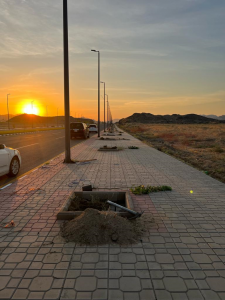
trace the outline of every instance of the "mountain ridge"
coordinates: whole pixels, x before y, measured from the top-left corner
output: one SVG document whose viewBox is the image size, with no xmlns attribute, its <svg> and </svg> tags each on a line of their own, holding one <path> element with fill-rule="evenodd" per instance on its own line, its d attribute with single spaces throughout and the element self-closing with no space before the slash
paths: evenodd
<svg viewBox="0 0 225 300">
<path fill-rule="evenodd" d="M 221 120 L 225 120 L 225 115 L 218 116 L 216 115 L 212 115 L 214 114 L 210 115 L 205 115 L 203 114 L 202 116 L 209 118 Z"/>
<path fill-rule="evenodd" d="M 191 114 L 181 115 L 177 114 L 167 115 L 154 115 L 150 113 L 134 113 L 133 115 L 126 118 L 120 119 L 119 124 L 131 123 L 135 123 L 164 124 L 201 124 L 216 123 L 214 124 L 221 123 L 225 123 L 225 120 L 222 120 L 214 119 L 199 115 L 195 114 Z"/>
<path fill-rule="evenodd" d="M 9 121 L 12 125 L 13 123 L 20 124 L 31 124 L 40 125 L 47 124 L 51 125 L 55 124 L 64 125 L 65 119 L 65 117 L 63 116 L 51 116 L 47 117 L 45 116 L 41 116 L 30 114 L 20 114 L 22 115 L 18 115 L 10 119 Z M 95 122 L 91 119 L 85 118 L 75 118 L 71 116 L 70 117 L 70 122 L 80 122 L 89 123 L 93 123 Z"/>
</svg>

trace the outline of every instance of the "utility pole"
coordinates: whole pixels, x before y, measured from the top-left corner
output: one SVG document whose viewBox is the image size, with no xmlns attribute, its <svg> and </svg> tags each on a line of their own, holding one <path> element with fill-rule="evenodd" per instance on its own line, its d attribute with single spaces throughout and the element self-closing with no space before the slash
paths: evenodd
<svg viewBox="0 0 225 300">
<path fill-rule="evenodd" d="M 104 133 L 106 131 L 105 128 L 105 82 L 100 82 L 104 84 Z"/>
<path fill-rule="evenodd" d="M 8 129 L 10 129 L 9 122 L 9 110 L 8 97 L 10 94 L 7 94 L 7 104 L 8 118 Z"/>
<path fill-rule="evenodd" d="M 70 140 L 70 110 L 69 89 L 69 55 L 68 34 L 68 9 L 67 0 L 63 0 L 63 31 L 64 51 L 64 100 L 65 120 L 65 163 L 71 163 Z"/>
<path fill-rule="evenodd" d="M 105 94 L 107 97 L 107 130 L 108 128 L 108 96 L 109 95 Z"/>
<path fill-rule="evenodd" d="M 100 137 L 100 51 L 95 50 L 91 50 L 91 51 L 99 53 L 98 54 L 98 137 Z"/>
<path fill-rule="evenodd" d="M 58 107 L 57 109 L 57 128 L 58 126 Z"/>
</svg>

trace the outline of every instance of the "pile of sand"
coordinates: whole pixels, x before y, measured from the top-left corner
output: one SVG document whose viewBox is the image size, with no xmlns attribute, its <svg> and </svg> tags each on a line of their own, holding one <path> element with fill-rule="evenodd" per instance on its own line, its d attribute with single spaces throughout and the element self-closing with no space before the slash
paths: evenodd
<svg viewBox="0 0 225 300">
<path fill-rule="evenodd" d="M 142 221 L 142 217 L 131 221 L 125 218 L 118 216 L 116 213 L 108 211 L 100 211 L 91 208 L 87 208 L 82 214 L 74 219 L 63 224 L 61 228 L 61 233 L 67 242 L 74 242 L 79 244 L 94 245 L 115 243 L 120 244 L 128 245 L 128 244 L 140 242 L 141 237 L 144 231 L 144 222 Z"/>
</svg>

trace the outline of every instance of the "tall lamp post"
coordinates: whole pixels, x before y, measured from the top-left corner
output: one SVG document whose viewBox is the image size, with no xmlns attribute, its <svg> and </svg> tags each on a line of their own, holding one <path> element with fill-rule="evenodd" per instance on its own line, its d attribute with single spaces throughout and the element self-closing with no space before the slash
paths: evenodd
<svg viewBox="0 0 225 300">
<path fill-rule="evenodd" d="M 98 54 L 98 137 L 100 137 L 100 51 L 94 50 L 93 49 L 90 51 L 97 52 Z"/>
<path fill-rule="evenodd" d="M 72 163 L 71 159 L 70 144 L 70 111 L 69 90 L 69 55 L 68 34 L 68 9 L 67 0 L 63 0 L 63 34 L 64 54 L 64 100 L 65 120 L 65 163 Z"/>
<path fill-rule="evenodd" d="M 104 84 L 104 133 L 106 131 L 105 128 L 105 82 L 101 82 L 103 81 L 100 82 Z"/>
<path fill-rule="evenodd" d="M 107 96 L 107 130 L 108 128 L 108 94 L 104 94 Z"/>
<path fill-rule="evenodd" d="M 110 104 L 109 106 L 109 129 L 111 125 L 111 113 Z"/>
<path fill-rule="evenodd" d="M 9 122 L 9 110 L 8 97 L 10 94 L 7 94 L 7 104 L 8 118 L 8 129 L 10 129 Z"/>
</svg>

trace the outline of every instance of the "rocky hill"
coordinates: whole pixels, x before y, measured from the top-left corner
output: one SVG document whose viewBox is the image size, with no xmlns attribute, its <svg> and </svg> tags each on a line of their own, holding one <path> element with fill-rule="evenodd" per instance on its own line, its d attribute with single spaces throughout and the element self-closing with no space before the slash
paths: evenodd
<svg viewBox="0 0 225 300">
<path fill-rule="evenodd" d="M 60 125 L 64 125 L 65 116 L 61 116 L 55 117 L 57 116 L 51 117 L 47 117 L 30 114 L 23 114 L 14 117 L 9 120 L 11 124 L 18 124 L 25 125 L 29 125 L 33 123 L 36 126 L 40 125 L 41 126 L 45 126 L 43 125 L 49 126 L 56 125 L 56 124 Z M 93 123 L 95 122 L 91 119 L 83 118 L 75 118 L 71 116 L 70 118 L 70 122 L 80 122 L 88 123 Z"/>
<path fill-rule="evenodd" d="M 219 123 L 225 123 L 225 121 L 206 117 L 195 114 L 179 115 L 180 114 L 166 115 L 155 115 L 148 113 L 134 113 L 133 115 L 126 118 L 120 120 L 118 124 L 133 123 L 143 123 L 150 124 L 148 123 L 157 124 L 200 124 Z"/>
<path fill-rule="evenodd" d="M 214 115 L 201 115 L 203 116 L 214 119 L 223 120 L 225 120 L 225 115 L 218 116 Z"/>
</svg>

